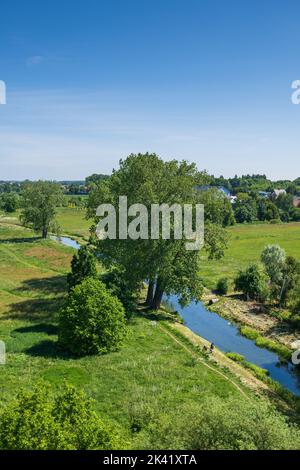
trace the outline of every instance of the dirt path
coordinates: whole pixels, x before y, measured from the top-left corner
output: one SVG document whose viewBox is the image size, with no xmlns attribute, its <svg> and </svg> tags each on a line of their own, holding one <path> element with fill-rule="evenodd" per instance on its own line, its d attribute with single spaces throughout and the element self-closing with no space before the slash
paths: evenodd
<svg viewBox="0 0 300 470">
<path fill-rule="evenodd" d="M 250 400 L 250 397 L 244 392 L 240 386 L 223 373 L 207 363 L 204 359 L 200 357 L 183 343 L 166 328 L 160 324 L 159 326 L 162 331 L 166 334 L 175 342 L 188 352 L 188 354 L 195 358 L 195 359 L 203 364 L 203 365 L 222 377 L 233 385 L 247 400 Z"/>
</svg>

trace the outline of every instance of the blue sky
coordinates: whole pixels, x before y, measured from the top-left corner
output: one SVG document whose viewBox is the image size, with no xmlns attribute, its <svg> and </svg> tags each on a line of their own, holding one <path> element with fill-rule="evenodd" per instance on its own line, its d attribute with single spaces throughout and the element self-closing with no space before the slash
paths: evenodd
<svg viewBox="0 0 300 470">
<path fill-rule="evenodd" d="M 155 152 L 167 159 L 174 158 L 195 161 L 200 169 L 206 169 L 211 173 L 227 176 L 249 173 L 266 173 L 269 177 L 294 179 L 300 175 L 299 143 L 300 107 L 291 103 L 291 83 L 300 77 L 300 4 L 298 0 L 244 0 L 98 0 L 74 1 L 0 0 L 0 78 L 7 84 L 7 105 L 0 105 L 0 179 L 81 179 L 94 172 L 107 173 L 117 166 L 118 160 L 133 152 Z"/>
</svg>

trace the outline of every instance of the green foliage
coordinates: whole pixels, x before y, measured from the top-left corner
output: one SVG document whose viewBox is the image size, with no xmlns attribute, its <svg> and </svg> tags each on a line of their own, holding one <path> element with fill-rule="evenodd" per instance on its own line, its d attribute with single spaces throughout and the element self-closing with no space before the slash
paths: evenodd
<svg viewBox="0 0 300 470">
<path fill-rule="evenodd" d="M 258 220 L 263 221 L 269 221 L 276 220 L 280 219 L 279 212 L 278 208 L 277 207 L 273 202 L 266 198 L 259 198 L 258 202 L 257 203 L 257 214 Z"/>
<path fill-rule="evenodd" d="M 73 387 L 65 385 L 55 397 L 50 389 L 43 384 L 35 385 L 34 391 L 23 391 L 18 394 L 17 399 L 9 404 L 2 412 L 0 416 L 0 449 L 5 450 L 62 450 L 111 449 L 118 445 L 117 436 L 113 435 L 112 428 L 104 424 L 92 408 L 92 403 L 83 393 L 78 391 Z"/>
<path fill-rule="evenodd" d="M 252 401 L 239 401 L 234 398 L 207 398 L 199 404 L 186 405 L 171 416 L 164 415 L 149 425 L 147 436 L 141 446 L 159 449 L 214 450 L 240 450 L 297 449 L 300 445 L 300 432 L 298 426 L 289 424 L 287 418 L 281 415 L 272 407 L 264 402 L 258 400 Z"/>
<path fill-rule="evenodd" d="M 246 326 L 242 326 L 240 329 L 241 334 L 251 340 L 256 340 L 260 335 L 260 333 L 258 331 Z"/>
<path fill-rule="evenodd" d="M 69 289 L 81 283 L 85 278 L 90 277 L 97 277 L 97 268 L 95 255 L 89 247 L 84 244 L 74 255 L 71 262 L 71 273 L 69 273 L 67 278 Z"/>
<path fill-rule="evenodd" d="M 253 329 L 249 327 L 244 326 L 240 328 L 241 334 L 249 339 L 254 340 L 256 345 L 260 347 L 268 349 L 275 352 L 282 358 L 286 360 L 289 360 L 291 356 L 291 351 L 285 346 L 275 341 L 269 339 L 261 335 L 258 331 Z"/>
<path fill-rule="evenodd" d="M 202 292 L 202 283 L 199 274 L 199 254 L 197 250 L 186 250 L 186 240 L 174 239 L 174 220 L 170 216 L 170 232 L 171 240 L 162 238 L 161 232 L 158 239 L 151 238 L 143 240 L 137 232 L 137 239 L 117 240 L 108 239 L 98 240 L 97 245 L 103 261 L 109 268 L 115 264 L 122 267 L 124 275 L 130 283 L 137 283 L 146 280 L 154 280 L 155 286 L 155 293 L 149 303 L 153 309 L 159 308 L 164 293 L 171 294 L 177 294 L 183 302 L 199 298 Z M 127 195 L 129 207 L 137 202 L 147 207 L 149 218 L 151 213 L 151 205 L 155 203 L 160 204 L 164 203 L 170 206 L 174 204 L 194 204 L 198 202 L 200 196 L 196 188 L 197 184 L 206 179 L 207 175 L 198 172 L 196 166 L 185 161 L 179 162 L 175 160 L 165 162 L 155 154 L 142 154 L 132 155 L 121 161 L 119 169 L 115 171 L 109 179 L 100 182 L 92 190 L 89 197 L 88 214 L 95 218 L 95 224 L 99 221 L 95 214 L 96 207 L 102 203 L 110 203 L 117 208 L 120 195 Z M 216 223 L 218 231 L 206 230 L 205 242 L 211 257 L 220 256 L 223 252 L 224 247 L 223 238 L 219 244 L 220 234 L 225 238 L 222 227 Z M 213 226 L 209 219 L 207 213 L 207 223 Z M 223 198 L 221 204 L 224 209 L 224 203 Z M 209 234 L 213 236 L 208 242 Z M 117 228 L 119 222 L 117 213 Z M 146 233 L 149 235 L 149 225 Z"/>
<path fill-rule="evenodd" d="M 238 223 L 252 222 L 257 219 L 257 209 L 255 200 L 254 200 L 248 196 L 242 199 L 238 198 L 234 205 L 234 212 L 235 218 Z"/>
<path fill-rule="evenodd" d="M 269 374 L 268 370 L 262 368 L 252 363 L 245 360 L 245 357 L 239 354 L 233 352 L 230 352 L 226 353 L 226 356 L 232 360 L 239 363 L 245 367 L 253 372 L 255 376 L 261 380 L 265 381 Z"/>
<path fill-rule="evenodd" d="M 282 273 L 286 257 L 285 251 L 278 245 L 267 245 L 264 249 L 261 254 L 261 260 L 264 265 L 266 272 L 270 278 L 271 282 L 279 282 L 282 278 Z"/>
<path fill-rule="evenodd" d="M 0 208 L 6 212 L 8 213 L 12 213 L 16 211 L 19 207 L 20 202 L 18 194 L 14 192 L 11 192 L 7 193 L 3 193 L 0 198 Z"/>
<path fill-rule="evenodd" d="M 233 225 L 235 221 L 232 206 L 228 198 L 221 192 L 215 188 L 211 188 L 206 191 L 201 191 L 199 195 L 199 203 L 202 203 L 204 205 L 205 217 L 206 220 L 219 225 L 224 226 L 228 226 Z"/>
<path fill-rule="evenodd" d="M 227 355 L 226 356 L 232 360 L 236 362 L 242 363 L 245 359 L 244 356 L 234 352 L 229 352 L 225 354 Z"/>
<path fill-rule="evenodd" d="M 122 303 L 125 309 L 127 318 L 131 316 L 135 310 L 137 305 L 137 301 L 140 294 L 141 284 L 139 283 L 132 283 L 124 273 L 124 271 L 120 267 L 115 266 L 109 271 L 107 271 L 102 275 L 101 279 L 113 295 L 117 297 Z"/>
<path fill-rule="evenodd" d="M 220 278 L 217 283 L 217 284 L 216 288 L 218 293 L 221 295 L 225 295 L 228 293 L 229 289 L 229 282 L 228 278 Z"/>
<path fill-rule="evenodd" d="M 122 342 L 126 332 L 124 308 L 119 300 L 110 293 L 101 281 L 91 278 L 87 278 L 80 284 L 74 287 L 71 291 L 64 307 L 60 312 L 59 319 L 59 340 L 62 345 L 75 355 L 89 355 L 109 352 L 117 350 Z"/>
<path fill-rule="evenodd" d="M 32 228 L 37 232 L 41 231 L 43 238 L 47 237 L 49 231 L 55 222 L 56 210 L 57 206 L 63 201 L 63 195 L 60 187 L 57 183 L 46 181 L 38 181 L 33 183 L 28 183 L 24 188 L 22 194 L 22 207 L 21 220 L 23 224 Z"/>
<path fill-rule="evenodd" d="M 252 264 L 244 271 L 240 271 L 238 275 L 235 280 L 235 290 L 243 292 L 243 293 L 248 299 L 265 301 L 268 295 L 267 282 L 266 276 L 263 271 L 258 264 Z"/>
</svg>

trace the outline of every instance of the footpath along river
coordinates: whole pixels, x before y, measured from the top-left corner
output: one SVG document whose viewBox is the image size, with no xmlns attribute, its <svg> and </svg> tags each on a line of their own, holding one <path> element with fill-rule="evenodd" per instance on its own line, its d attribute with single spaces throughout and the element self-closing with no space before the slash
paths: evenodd
<svg viewBox="0 0 300 470">
<path fill-rule="evenodd" d="M 270 377 L 278 382 L 294 394 L 300 397 L 300 373 L 292 363 L 283 363 L 280 359 L 277 354 L 266 349 L 256 346 L 255 342 L 244 337 L 240 334 L 237 326 L 224 319 L 217 314 L 207 310 L 201 302 L 193 302 L 183 308 L 180 305 L 176 296 L 170 296 L 167 300 L 168 304 L 178 311 L 184 321 L 186 326 L 195 333 L 213 343 L 223 352 L 234 352 L 243 355 L 246 360 L 264 369 L 268 370 Z M 80 249 L 80 244 L 74 240 L 68 237 L 52 238 L 65 245 L 76 249 Z"/>
</svg>

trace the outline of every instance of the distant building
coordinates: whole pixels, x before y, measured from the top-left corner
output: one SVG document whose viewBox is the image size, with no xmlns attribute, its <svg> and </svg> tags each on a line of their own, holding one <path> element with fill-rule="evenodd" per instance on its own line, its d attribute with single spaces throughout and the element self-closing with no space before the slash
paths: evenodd
<svg viewBox="0 0 300 470">
<path fill-rule="evenodd" d="M 278 198 L 278 197 L 282 195 L 287 195 L 286 190 L 282 189 L 274 189 L 274 190 L 271 195 L 271 199 L 273 199 L 273 200 Z"/>
<path fill-rule="evenodd" d="M 293 199 L 293 206 L 296 208 L 300 208 L 300 198 L 299 196 L 295 196 Z"/>
</svg>

